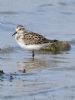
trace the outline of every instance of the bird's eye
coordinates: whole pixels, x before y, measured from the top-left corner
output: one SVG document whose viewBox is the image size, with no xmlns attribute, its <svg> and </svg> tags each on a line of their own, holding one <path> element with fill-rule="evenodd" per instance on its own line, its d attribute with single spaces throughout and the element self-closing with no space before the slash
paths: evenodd
<svg viewBox="0 0 75 100">
<path fill-rule="evenodd" d="M 21 30 L 21 29 L 22 28 L 18 29 Z"/>
</svg>

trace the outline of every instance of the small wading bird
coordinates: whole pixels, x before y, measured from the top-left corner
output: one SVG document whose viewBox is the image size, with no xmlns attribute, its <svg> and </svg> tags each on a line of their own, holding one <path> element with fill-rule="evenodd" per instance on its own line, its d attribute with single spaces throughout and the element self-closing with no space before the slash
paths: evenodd
<svg viewBox="0 0 75 100">
<path fill-rule="evenodd" d="M 16 28 L 16 32 L 11 36 L 14 36 L 15 34 L 15 38 L 17 42 L 22 48 L 27 49 L 32 51 L 32 56 L 34 60 L 34 51 L 37 50 L 41 49 L 41 48 L 46 46 L 51 43 L 51 44 L 57 41 L 58 40 L 50 40 L 46 38 L 38 33 L 32 32 L 27 31 L 24 26 L 20 25 L 19 24 Z"/>
</svg>

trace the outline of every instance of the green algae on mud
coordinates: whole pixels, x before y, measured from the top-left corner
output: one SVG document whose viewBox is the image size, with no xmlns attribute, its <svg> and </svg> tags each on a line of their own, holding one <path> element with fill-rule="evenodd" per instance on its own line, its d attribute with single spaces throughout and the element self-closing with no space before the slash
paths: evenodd
<svg viewBox="0 0 75 100">
<path fill-rule="evenodd" d="M 57 41 L 53 43 L 48 45 L 48 46 L 41 48 L 40 51 L 51 52 L 55 52 L 66 51 L 71 49 L 71 44 L 70 46 L 69 42 L 65 41 Z"/>
</svg>

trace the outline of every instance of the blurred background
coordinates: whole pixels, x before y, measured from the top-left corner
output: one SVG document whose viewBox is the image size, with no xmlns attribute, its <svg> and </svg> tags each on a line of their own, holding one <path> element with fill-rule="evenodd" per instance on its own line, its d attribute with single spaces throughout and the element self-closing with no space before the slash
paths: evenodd
<svg viewBox="0 0 75 100">
<path fill-rule="evenodd" d="M 2 76 L 0 76 L 0 100 L 27 100 L 75 100 L 75 55 L 74 57 L 75 51 L 75 0 L 0 0 L 0 49 L 1 47 L 0 54 L 0 70 L 2 70 L 6 73 Z M 70 51 L 66 51 L 59 54 L 55 54 L 47 53 L 46 54 L 40 53 L 36 53 L 35 56 L 35 60 L 33 61 L 32 59 L 31 52 L 26 50 L 21 49 L 16 42 L 14 38 L 12 35 L 15 30 L 16 26 L 20 24 L 21 24 L 25 26 L 28 30 L 41 33 L 41 34 L 50 39 L 66 40 L 67 42 L 68 40 L 71 45 L 71 49 Z M 24 69 L 26 73 L 22 73 Z"/>
</svg>

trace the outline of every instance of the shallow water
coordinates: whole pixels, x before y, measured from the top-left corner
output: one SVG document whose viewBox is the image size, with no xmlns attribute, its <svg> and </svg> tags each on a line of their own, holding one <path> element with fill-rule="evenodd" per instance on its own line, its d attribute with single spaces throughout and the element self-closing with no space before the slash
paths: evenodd
<svg viewBox="0 0 75 100">
<path fill-rule="evenodd" d="M 0 100 L 75 100 L 75 55 L 74 57 L 75 51 L 75 1 L 73 0 L 46 0 L 19 0 L 17 3 L 17 0 L 11 0 L 13 1 L 5 0 L 0 0 L 0 48 L 2 48 L 0 51 L 0 70 L 4 70 L 5 74 L 0 76 Z M 37 53 L 36 52 L 34 61 L 32 60 L 31 53 L 30 51 L 24 50 L 19 47 L 18 46 L 15 40 L 12 36 L 13 32 L 15 32 L 15 28 L 17 24 L 23 24 L 27 29 L 32 31 L 39 32 L 48 38 L 53 39 L 66 40 L 70 42 L 71 44 L 71 49 L 70 51 L 66 51 L 59 54 L 44 53 Z"/>
</svg>

